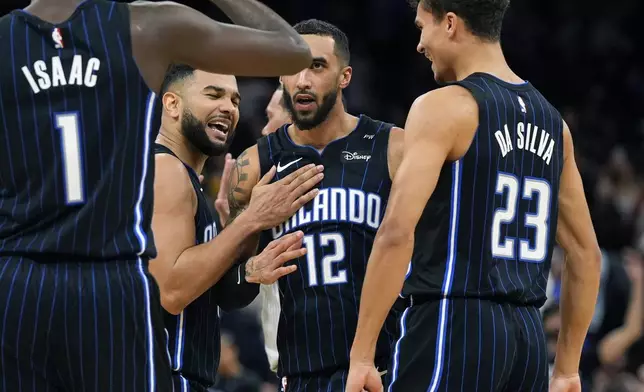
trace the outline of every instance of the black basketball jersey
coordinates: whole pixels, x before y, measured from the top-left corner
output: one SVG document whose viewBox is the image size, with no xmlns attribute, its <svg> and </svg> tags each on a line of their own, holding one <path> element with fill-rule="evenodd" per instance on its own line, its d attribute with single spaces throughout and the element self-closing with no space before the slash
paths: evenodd
<svg viewBox="0 0 644 392">
<path fill-rule="evenodd" d="M 442 297 L 470 297 L 489 298 L 521 304 L 541 305 L 545 300 L 545 291 L 555 239 L 558 209 L 559 182 L 563 164 L 563 120 L 557 110 L 529 83 L 515 85 L 500 80 L 488 74 L 476 73 L 456 83 L 470 91 L 478 103 L 479 113 L 479 126 L 469 149 L 461 159 L 445 164 L 434 192 L 423 212 L 415 232 L 415 246 L 409 273 L 403 289 L 403 295 Z"/>
<path fill-rule="evenodd" d="M 0 249 L 3 254 L 46 254 L 78 260 L 132 259 L 138 256 L 154 257 L 155 251 L 150 226 L 152 213 L 153 159 L 150 149 L 157 132 L 151 126 L 154 96 L 140 75 L 132 53 L 128 4 L 99 0 L 85 0 L 66 21 L 57 25 L 45 22 L 23 10 L 16 10 L 0 18 L 0 55 L 4 62 L 0 70 L 0 223 Z"/>
<path fill-rule="evenodd" d="M 348 366 L 350 349 L 355 333 L 361 292 L 367 263 L 376 232 L 384 215 L 391 185 L 388 169 L 387 152 L 391 125 L 362 115 L 354 131 L 347 136 L 329 143 L 321 152 L 309 146 L 296 145 L 289 136 L 285 126 L 273 134 L 259 140 L 258 145 L 262 175 L 274 165 L 278 168 L 274 182 L 305 165 L 312 163 L 325 165 L 324 180 L 319 184 L 320 194 L 284 223 L 261 234 L 260 250 L 267 246 L 269 242 L 295 230 L 301 230 L 305 234 L 303 242 L 308 251 L 306 255 L 296 260 L 297 271 L 279 280 L 281 311 L 277 342 L 279 354 L 278 375 L 285 376 L 331 370 Z M 394 337 L 396 325 L 394 317 L 389 317 L 378 343 L 376 361 L 381 367 L 388 365 L 391 341 Z"/>
<path fill-rule="evenodd" d="M 208 386 L 214 383 L 219 362 L 220 350 L 220 329 L 219 310 L 216 298 L 216 289 L 213 287 L 189 304 L 178 316 L 165 312 L 165 324 L 168 334 L 168 346 L 171 359 L 172 370 L 184 376 L 181 381 L 186 385 L 178 386 L 187 388 L 189 382 L 197 382 Z M 208 242 L 214 238 L 220 230 L 217 214 L 209 200 L 204 193 L 197 173 L 189 166 L 184 163 L 197 197 L 197 210 L 195 215 L 196 245 Z M 157 143 L 155 147 L 155 154 L 169 154 L 177 157 L 170 149 Z"/>
</svg>

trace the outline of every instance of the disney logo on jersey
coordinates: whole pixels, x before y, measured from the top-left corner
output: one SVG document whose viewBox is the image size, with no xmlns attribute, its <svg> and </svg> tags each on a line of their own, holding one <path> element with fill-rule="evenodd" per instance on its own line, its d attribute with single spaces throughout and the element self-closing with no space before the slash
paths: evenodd
<svg viewBox="0 0 644 392">
<path fill-rule="evenodd" d="M 367 152 L 356 151 L 352 152 L 348 151 L 344 151 L 341 153 L 341 157 L 344 162 L 367 162 L 371 159 L 371 155 L 366 153 Z"/>
</svg>

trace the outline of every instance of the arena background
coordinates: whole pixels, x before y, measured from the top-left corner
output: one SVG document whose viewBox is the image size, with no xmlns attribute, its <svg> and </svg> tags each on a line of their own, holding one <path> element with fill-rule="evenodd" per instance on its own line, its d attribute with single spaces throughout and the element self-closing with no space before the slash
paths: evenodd
<svg viewBox="0 0 644 392">
<path fill-rule="evenodd" d="M 601 293 L 582 362 L 585 391 L 644 391 L 644 344 L 642 337 L 644 298 L 632 295 L 643 284 L 644 218 L 644 76 L 643 35 L 639 24 L 644 10 L 643 2 L 636 0 L 614 0 L 609 2 L 574 0 L 513 0 L 505 22 L 502 40 L 507 59 L 514 71 L 537 87 L 561 112 L 572 130 L 578 159 L 598 236 L 604 255 Z M 407 112 L 415 97 L 436 87 L 428 62 L 414 51 L 419 34 L 413 24 L 413 13 L 404 0 L 265 0 L 292 24 L 311 17 L 333 22 L 346 32 L 350 39 L 354 72 L 351 86 L 345 91 L 350 113 L 362 113 L 403 126 Z M 277 380 L 270 373 L 263 350 L 256 303 L 244 311 L 223 315 L 224 328 L 221 379 L 218 390 L 229 392 L 276 390 Z M 242 95 L 241 120 L 231 152 L 234 156 L 254 143 L 266 121 L 264 110 L 277 83 L 275 79 L 239 78 L 239 84 Z M 553 261 L 549 303 L 543 308 L 550 339 L 554 339 L 558 326 L 558 286 L 561 256 L 558 252 Z M 217 190 L 221 159 L 209 161 L 207 181 L 212 196 Z M 183 2 L 219 20 L 227 19 L 206 0 Z M 27 5 L 28 1 L 4 0 L 0 3 L 0 15 Z M 220 55 L 204 49 L 204 56 Z M 7 45 L 6 37 L 0 37 L 0 44 Z"/>
</svg>

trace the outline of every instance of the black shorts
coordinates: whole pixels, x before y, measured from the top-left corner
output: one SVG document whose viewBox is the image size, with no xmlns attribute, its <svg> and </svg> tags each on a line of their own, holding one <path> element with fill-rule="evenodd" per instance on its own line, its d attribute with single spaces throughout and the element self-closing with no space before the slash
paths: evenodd
<svg viewBox="0 0 644 392">
<path fill-rule="evenodd" d="M 282 378 L 282 385 L 281 392 L 344 392 L 346 388 L 346 383 L 348 375 L 348 369 L 337 369 L 337 370 L 325 373 L 319 373 L 307 375 L 301 375 Z M 382 381 L 386 391 L 388 379 L 388 373 L 383 371 Z"/>
<path fill-rule="evenodd" d="M 181 374 L 177 372 L 173 372 L 174 392 L 208 392 L 209 387 L 199 382 L 189 379 Z"/>
<path fill-rule="evenodd" d="M 393 363 L 390 367 L 392 382 L 389 391 L 397 392 L 496 391 L 518 392 L 527 391 L 539 392 L 548 390 L 548 360 L 545 336 L 540 313 L 537 307 L 518 306 L 478 299 L 450 299 L 413 304 L 405 310 L 400 320 L 401 333 L 395 347 Z"/>
<path fill-rule="evenodd" d="M 39 391 L 114 391 L 159 392 L 172 391 L 171 374 L 158 289 L 155 281 L 147 271 L 147 263 L 141 260 L 131 261 L 38 263 L 28 258 L 0 256 L 0 392 Z"/>
</svg>

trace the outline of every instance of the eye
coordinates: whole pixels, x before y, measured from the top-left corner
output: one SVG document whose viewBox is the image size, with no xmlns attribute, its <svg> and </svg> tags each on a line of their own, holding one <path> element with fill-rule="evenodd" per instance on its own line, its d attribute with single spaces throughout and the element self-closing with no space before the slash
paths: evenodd
<svg viewBox="0 0 644 392">
<path fill-rule="evenodd" d="M 324 64 L 317 62 L 319 63 L 313 63 L 311 67 L 313 68 L 311 69 L 322 69 L 324 68 Z"/>
</svg>

